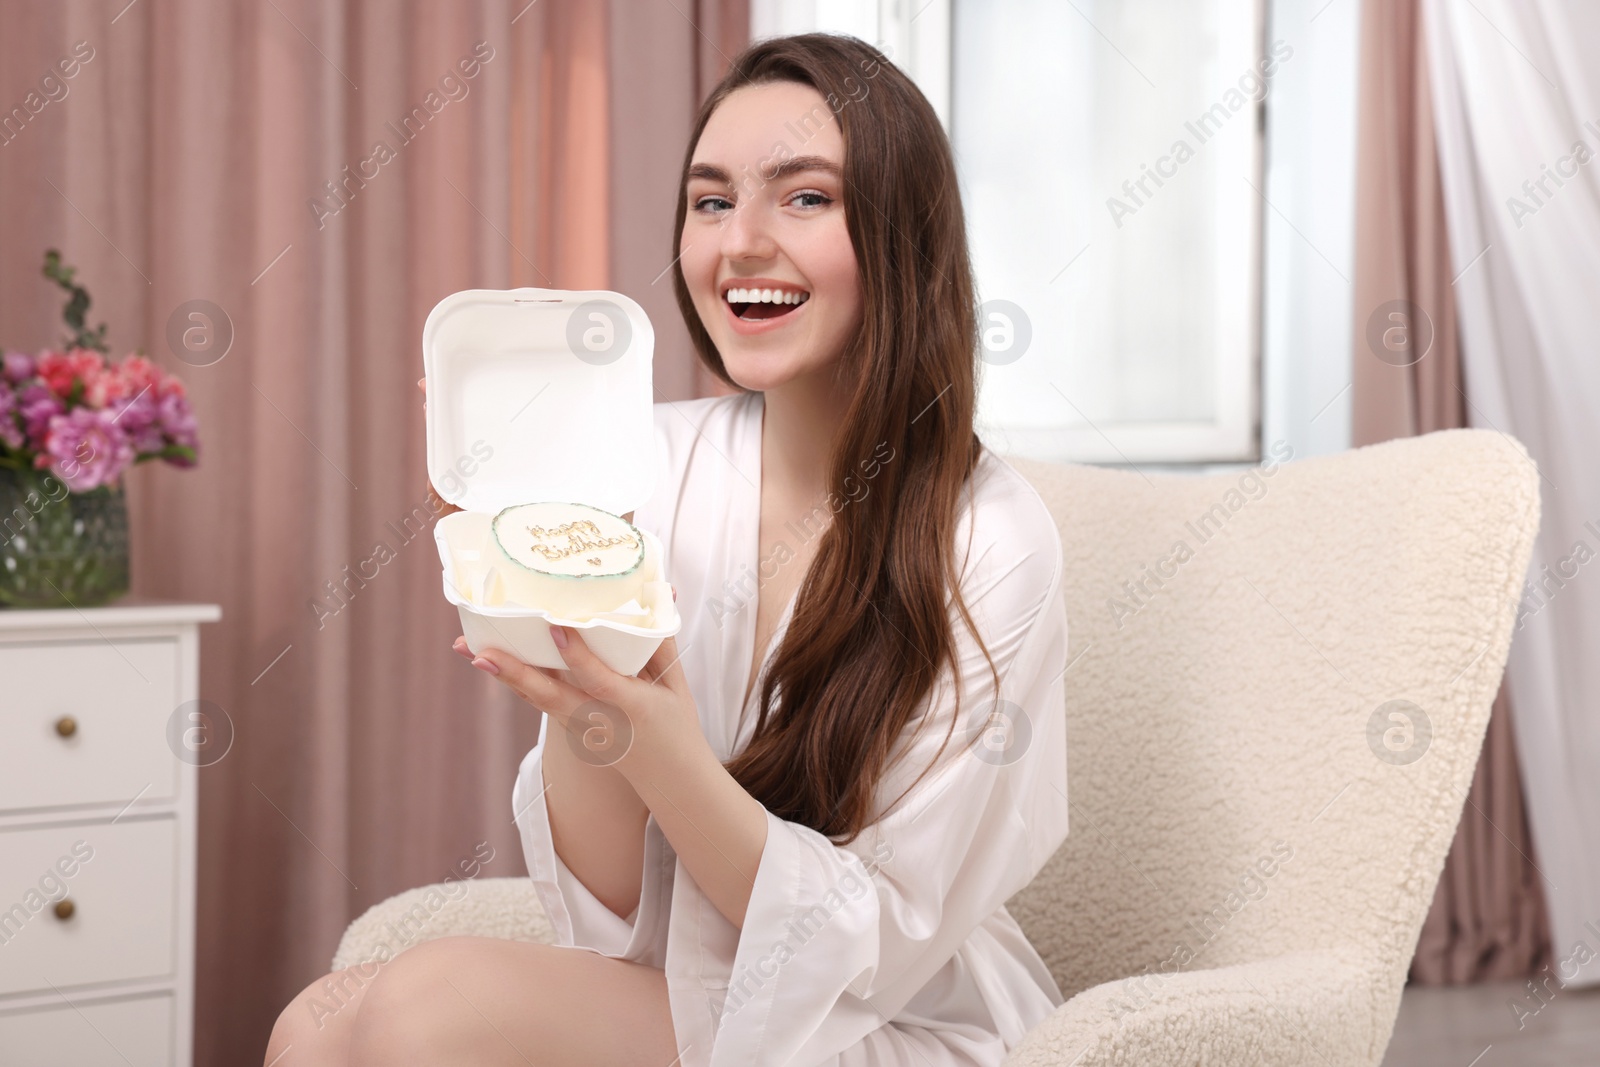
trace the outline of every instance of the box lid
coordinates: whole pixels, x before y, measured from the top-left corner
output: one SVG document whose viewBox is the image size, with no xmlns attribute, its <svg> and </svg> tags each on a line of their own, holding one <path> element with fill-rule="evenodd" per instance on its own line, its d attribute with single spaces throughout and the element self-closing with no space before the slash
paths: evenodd
<svg viewBox="0 0 1600 1067">
<path fill-rule="evenodd" d="M 427 378 L 426 449 L 428 477 L 443 500 L 469 511 L 495 512 L 516 504 L 552 500 L 583 503 L 621 515 L 645 503 L 653 490 L 656 468 L 652 397 L 653 329 L 642 308 L 629 297 L 610 291 L 564 291 L 529 287 L 509 290 L 469 289 L 445 297 L 428 314 L 423 333 L 424 372 Z"/>
</svg>

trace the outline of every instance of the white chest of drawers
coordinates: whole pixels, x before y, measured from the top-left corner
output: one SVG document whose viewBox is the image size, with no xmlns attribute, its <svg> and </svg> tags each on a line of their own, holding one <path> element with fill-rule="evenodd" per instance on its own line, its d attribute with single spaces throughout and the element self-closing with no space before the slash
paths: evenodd
<svg viewBox="0 0 1600 1067">
<path fill-rule="evenodd" d="M 195 729 L 224 730 L 215 717 L 198 719 L 198 624 L 221 619 L 218 606 L 125 599 L 104 609 L 0 610 L 0 1064 L 34 1067 L 191 1067 L 193 1038 L 196 804 L 199 763 L 213 761 L 223 750 L 196 741 Z"/>
</svg>

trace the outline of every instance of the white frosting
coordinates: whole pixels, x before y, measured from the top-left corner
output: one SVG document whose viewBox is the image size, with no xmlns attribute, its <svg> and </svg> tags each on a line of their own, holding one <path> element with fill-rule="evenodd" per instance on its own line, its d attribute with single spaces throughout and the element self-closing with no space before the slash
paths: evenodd
<svg viewBox="0 0 1600 1067">
<path fill-rule="evenodd" d="M 496 515 L 492 524 L 493 538 L 506 560 L 536 574 L 581 579 L 615 577 L 634 571 L 644 560 L 644 539 L 637 529 L 621 517 L 583 504 L 542 502 L 507 507 Z"/>
<path fill-rule="evenodd" d="M 645 608 L 645 584 L 656 579 L 659 565 L 640 530 L 618 516 L 580 503 L 539 502 L 505 508 L 486 523 L 480 518 L 454 548 L 460 587 L 467 598 L 489 606 L 539 608 L 567 621 L 582 622 L 604 615 L 648 626 L 652 612 Z"/>
<path fill-rule="evenodd" d="M 619 517 L 582 504 L 542 503 L 511 507 L 496 515 L 462 511 L 441 518 L 438 523 L 446 580 L 457 601 L 497 609 L 537 608 L 565 621 L 579 623 L 598 619 L 650 630 L 667 625 L 676 617 L 670 585 L 661 579 L 660 543 Z M 501 537 L 515 550 L 523 540 L 521 555 L 535 564 L 513 559 Z M 543 553 L 533 549 L 536 540 L 551 550 Z M 543 527 L 542 536 L 525 528 Z M 598 544 L 614 537 L 614 544 Z"/>
</svg>

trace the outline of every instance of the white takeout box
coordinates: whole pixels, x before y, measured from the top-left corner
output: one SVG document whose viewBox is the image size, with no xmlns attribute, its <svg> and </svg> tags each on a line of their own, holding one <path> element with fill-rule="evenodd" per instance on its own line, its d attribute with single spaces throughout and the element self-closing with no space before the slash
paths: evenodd
<svg viewBox="0 0 1600 1067">
<path fill-rule="evenodd" d="M 619 673 L 635 675 L 665 639 L 677 633 L 681 623 L 663 572 L 661 543 L 646 529 L 646 565 L 656 568 L 637 607 L 648 609 L 657 626 L 645 628 L 616 612 L 587 621 L 564 620 L 543 609 L 493 603 L 503 593 L 489 565 L 495 554 L 489 522 L 503 508 L 541 501 L 578 502 L 623 516 L 649 499 L 656 473 L 652 396 L 653 328 L 639 304 L 617 292 L 521 288 L 509 290 L 468 289 L 445 297 L 429 313 L 423 332 L 424 371 L 427 379 L 426 444 L 428 476 L 441 498 L 465 510 L 442 517 L 434 526 L 446 598 L 457 607 L 470 651 L 498 648 L 532 665 L 561 669 L 566 666 L 550 636 L 551 623 L 576 628 L 601 660 Z"/>
</svg>

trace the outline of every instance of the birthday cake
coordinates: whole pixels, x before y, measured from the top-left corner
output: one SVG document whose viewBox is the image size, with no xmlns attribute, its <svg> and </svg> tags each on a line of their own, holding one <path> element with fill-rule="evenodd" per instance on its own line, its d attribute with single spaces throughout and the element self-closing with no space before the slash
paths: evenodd
<svg viewBox="0 0 1600 1067">
<path fill-rule="evenodd" d="M 640 530 L 617 515 L 586 505 L 563 502 L 537 502 L 504 508 L 491 520 L 490 554 L 506 602 L 544 609 L 562 618 L 584 620 L 642 599 L 645 583 L 655 578 L 654 567 L 646 566 L 647 544 Z"/>
</svg>

